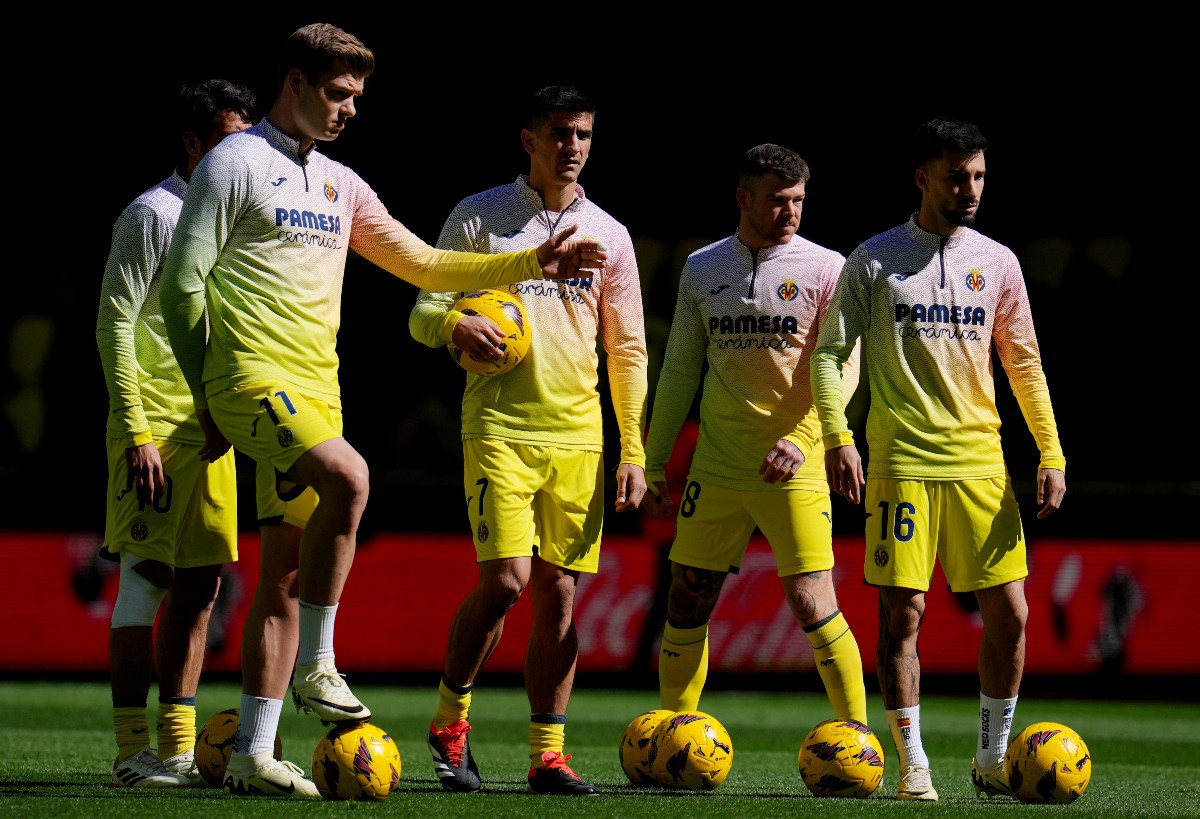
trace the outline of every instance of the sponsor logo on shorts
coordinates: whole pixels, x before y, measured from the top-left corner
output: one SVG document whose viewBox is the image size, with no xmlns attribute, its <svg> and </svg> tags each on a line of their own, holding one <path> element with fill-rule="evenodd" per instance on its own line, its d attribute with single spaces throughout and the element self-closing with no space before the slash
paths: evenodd
<svg viewBox="0 0 1200 819">
<path fill-rule="evenodd" d="M 877 547 L 874 552 L 874 562 L 879 567 L 883 567 L 887 565 L 890 559 L 888 551 L 882 547 Z"/>
<path fill-rule="evenodd" d="M 130 537 L 136 542 L 144 541 L 149 536 L 149 528 L 144 520 L 138 519 L 130 526 Z"/>
<path fill-rule="evenodd" d="M 485 543 L 488 539 L 490 535 L 489 529 L 485 521 L 481 520 L 478 525 L 476 534 L 476 538 L 479 543 Z"/>
<path fill-rule="evenodd" d="M 294 441 L 294 436 L 292 431 L 287 428 L 280 428 L 277 433 L 277 438 L 279 445 L 283 448 L 289 447 Z"/>
</svg>

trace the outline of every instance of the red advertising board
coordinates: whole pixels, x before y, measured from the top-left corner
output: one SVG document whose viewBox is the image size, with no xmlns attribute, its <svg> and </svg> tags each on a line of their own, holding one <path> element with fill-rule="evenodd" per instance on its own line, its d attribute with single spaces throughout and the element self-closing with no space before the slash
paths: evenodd
<svg viewBox="0 0 1200 819">
<path fill-rule="evenodd" d="M 1030 549 L 1029 610 L 1026 674 L 1079 675 L 1110 671 L 1126 674 L 1200 674 L 1200 652 L 1179 638 L 1179 624 L 1191 622 L 1190 596 L 1200 575 L 1200 541 L 1117 541 L 1037 540 Z M 361 672 L 440 671 L 451 616 L 475 582 L 474 552 L 467 538 L 443 534 L 378 534 L 361 545 L 338 612 L 336 646 L 339 668 Z M 98 537 L 92 533 L 0 533 L 10 576 L 6 588 L 17 628 L 9 630 L 0 659 L 0 671 L 104 671 L 107 667 L 109 619 L 117 588 L 116 564 L 97 559 Z M 604 539 L 600 573 L 583 577 L 576 599 L 581 672 L 621 672 L 653 661 L 655 645 L 641 658 L 637 655 L 658 588 L 662 546 L 650 538 L 611 536 Z M 757 537 L 751 542 L 741 573 L 728 579 L 710 629 L 710 666 L 713 671 L 773 672 L 812 669 L 812 649 L 786 607 L 769 546 Z M 950 594 L 939 571 L 930 589 L 921 639 L 922 669 L 927 673 L 975 673 L 980 627 L 970 596 Z M 258 569 L 258 534 L 244 533 L 240 542 L 241 561 L 230 569 L 217 610 L 206 669 L 238 672 L 240 635 Z M 875 591 L 861 583 L 862 540 L 837 539 L 835 580 L 841 608 L 860 642 L 865 670 L 873 675 L 877 624 Z M 487 664 L 491 672 L 521 671 L 531 610 L 523 598 L 509 614 L 504 639 Z"/>
</svg>

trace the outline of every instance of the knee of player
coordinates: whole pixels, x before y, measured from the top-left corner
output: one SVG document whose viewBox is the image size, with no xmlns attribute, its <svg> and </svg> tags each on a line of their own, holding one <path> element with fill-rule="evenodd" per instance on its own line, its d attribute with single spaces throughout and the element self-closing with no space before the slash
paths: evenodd
<svg viewBox="0 0 1200 819">
<path fill-rule="evenodd" d="M 895 638 L 914 637 L 919 630 L 925 614 L 925 595 L 922 591 L 897 587 L 879 586 L 878 607 L 881 633 L 888 632 Z"/>
<path fill-rule="evenodd" d="M 502 617 L 519 601 L 526 587 L 527 578 L 523 579 L 518 575 L 507 572 L 481 576 L 473 595 L 476 600 L 484 605 L 493 617 Z"/>
<path fill-rule="evenodd" d="M 169 592 L 175 601 L 190 610 L 200 610 L 213 607 L 221 585 L 220 566 L 207 566 L 177 570 Z"/>
<path fill-rule="evenodd" d="M 983 613 L 983 625 L 985 632 L 989 632 L 1007 641 L 1016 642 L 1024 635 L 1028 612 L 1027 608 L 1022 606 L 1017 608 L 1009 608 L 987 611 Z"/>
<path fill-rule="evenodd" d="M 369 492 L 369 470 L 365 461 L 360 457 L 340 462 L 337 467 L 331 470 L 326 478 L 324 491 L 318 486 L 317 491 L 322 500 L 329 496 L 336 496 L 349 505 L 365 505 Z"/>
<path fill-rule="evenodd" d="M 807 627 L 819 624 L 837 612 L 838 606 L 830 570 L 790 575 L 781 578 L 788 605 L 800 625 Z"/>
<path fill-rule="evenodd" d="M 666 619 L 668 624 L 675 628 L 697 628 L 709 622 L 719 597 L 719 593 L 713 596 L 699 595 L 683 584 L 673 583 L 668 593 Z"/>
<path fill-rule="evenodd" d="M 161 603 L 167 591 L 167 583 L 159 587 L 142 573 L 153 568 L 142 565 L 148 563 L 158 563 L 158 561 L 146 561 L 136 557 L 123 555 L 121 565 L 118 595 L 112 611 L 111 625 L 112 629 L 134 626 L 153 626 Z"/>
</svg>

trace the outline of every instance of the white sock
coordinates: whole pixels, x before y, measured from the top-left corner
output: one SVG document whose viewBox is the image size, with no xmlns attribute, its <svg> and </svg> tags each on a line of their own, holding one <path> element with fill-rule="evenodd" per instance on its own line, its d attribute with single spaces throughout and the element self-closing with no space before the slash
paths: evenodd
<svg viewBox="0 0 1200 819">
<path fill-rule="evenodd" d="M 330 660 L 334 659 L 333 640 L 337 605 L 329 606 L 319 606 L 300 600 L 299 605 L 299 638 L 298 665 L 311 665 L 321 660 Z"/>
<path fill-rule="evenodd" d="M 234 752 L 241 754 L 254 755 L 265 751 L 273 753 L 282 707 L 282 700 L 264 698 L 242 693 L 241 700 L 238 727 L 235 735 Z"/>
<path fill-rule="evenodd" d="M 980 693 L 980 700 L 978 743 L 975 758 L 976 763 L 982 767 L 992 767 L 999 763 L 1004 757 L 1008 744 L 1017 697 L 1007 698 L 991 698 Z"/>
<path fill-rule="evenodd" d="M 922 745 L 920 725 L 919 704 L 914 706 L 885 711 L 891 733 L 899 758 L 899 767 L 901 771 L 909 765 L 929 766 L 929 761 Z"/>
</svg>

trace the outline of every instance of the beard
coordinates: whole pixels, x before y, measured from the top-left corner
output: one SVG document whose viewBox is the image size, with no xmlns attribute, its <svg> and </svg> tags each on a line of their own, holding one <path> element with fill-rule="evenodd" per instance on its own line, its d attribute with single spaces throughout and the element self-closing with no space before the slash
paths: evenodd
<svg viewBox="0 0 1200 819">
<path fill-rule="evenodd" d="M 973 226 L 977 216 L 973 213 L 966 213 L 958 211 L 943 211 L 943 217 L 951 224 L 956 226 L 969 227 Z"/>
</svg>

